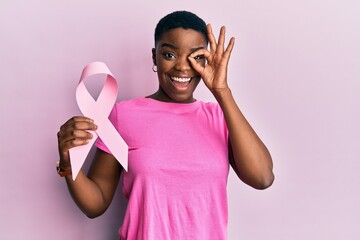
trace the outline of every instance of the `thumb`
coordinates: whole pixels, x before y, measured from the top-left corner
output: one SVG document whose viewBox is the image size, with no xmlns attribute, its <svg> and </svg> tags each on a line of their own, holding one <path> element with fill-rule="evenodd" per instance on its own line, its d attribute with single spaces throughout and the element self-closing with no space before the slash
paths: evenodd
<svg viewBox="0 0 360 240">
<path fill-rule="evenodd" d="M 70 155 L 69 150 L 66 150 L 64 151 L 59 148 L 59 153 L 60 161 L 62 165 L 66 165 L 70 164 Z"/>
</svg>

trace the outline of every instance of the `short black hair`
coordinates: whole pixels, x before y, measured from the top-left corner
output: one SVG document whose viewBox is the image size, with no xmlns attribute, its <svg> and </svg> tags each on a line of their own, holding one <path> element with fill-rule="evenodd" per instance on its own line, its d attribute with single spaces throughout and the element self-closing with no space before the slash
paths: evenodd
<svg viewBox="0 0 360 240">
<path fill-rule="evenodd" d="M 157 25 L 155 29 L 154 39 L 155 41 L 155 46 L 160 39 L 163 34 L 173 29 L 178 28 L 191 29 L 200 32 L 204 37 L 206 41 L 208 44 L 208 40 L 206 28 L 206 24 L 203 19 L 202 19 L 195 14 L 191 12 L 185 11 L 176 11 L 167 15 L 160 20 Z"/>
</svg>

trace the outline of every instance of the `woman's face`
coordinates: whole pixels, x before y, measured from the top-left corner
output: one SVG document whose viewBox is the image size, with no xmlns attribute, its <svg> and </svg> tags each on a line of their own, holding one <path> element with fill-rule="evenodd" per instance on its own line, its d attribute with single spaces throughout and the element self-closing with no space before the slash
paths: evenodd
<svg viewBox="0 0 360 240">
<path fill-rule="evenodd" d="M 193 93 L 197 86 L 200 80 L 200 76 L 192 67 L 188 59 L 190 54 L 199 49 L 207 49 L 207 44 L 203 35 L 199 32 L 191 29 L 175 28 L 163 34 L 153 50 L 153 59 L 154 63 L 157 67 L 157 71 L 159 82 L 159 90 L 156 94 L 156 98 L 163 101 L 174 102 L 189 103 L 195 101 L 193 97 Z M 196 60 L 201 62 L 201 64 L 205 65 L 205 59 L 201 56 L 196 56 Z"/>
</svg>

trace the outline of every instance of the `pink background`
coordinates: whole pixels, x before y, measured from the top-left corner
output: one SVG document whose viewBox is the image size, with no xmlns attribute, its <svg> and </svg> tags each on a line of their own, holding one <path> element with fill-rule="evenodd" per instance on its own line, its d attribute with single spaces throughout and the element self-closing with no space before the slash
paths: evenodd
<svg viewBox="0 0 360 240">
<path fill-rule="evenodd" d="M 184 9 L 193 11 L 212 24 L 216 32 L 222 24 L 228 26 L 228 34 L 237 37 L 229 69 L 229 81 L 239 106 L 270 149 L 275 165 L 276 182 L 266 191 L 253 190 L 239 181 L 232 171 L 229 178 L 229 240 L 258 240 L 262 239 L 291 240 L 319 239 L 334 240 L 351 240 L 360 239 L 359 137 L 360 133 L 360 1 L 319 0 L 289 1 L 282 0 L 232 1 L 126 1 L 72 1 L 68 0 L 44 1 L 2 0 L 0 4 L 0 105 L 1 115 L 0 154 L 1 158 L 0 191 L 1 206 L 0 239 L 75 239 L 104 240 L 117 239 L 117 230 L 121 223 L 125 202 L 119 191 L 106 214 L 94 220 L 87 219 L 70 199 L 64 181 L 55 174 L 55 163 L 58 158 L 56 133 L 63 122 L 70 117 L 79 113 L 75 100 L 75 89 L 83 67 L 91 61 L 105 61 L 119 81 L 119 100 L 148 95 L 157 89 L 157 79 L 152 71 L 151 52 L 155 24 L 163 16 L 171 11 Z M 215 100 L 201 84 L 195 97 L 205 100 Z"/>
</svg>

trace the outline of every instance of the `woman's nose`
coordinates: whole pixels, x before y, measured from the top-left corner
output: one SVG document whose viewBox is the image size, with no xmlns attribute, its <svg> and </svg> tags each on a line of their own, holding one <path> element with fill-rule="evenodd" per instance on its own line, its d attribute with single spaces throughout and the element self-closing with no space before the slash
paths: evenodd
<svg viewBox="0 0 360 240">
<path fill-rule="evenodd" d="M 182 72 L 186 71 L 191 69 L 191 66 L 189 61 L 187 57 L 180 57 L 182 58 L 178 58 L 177 63 L 176 61 L 175 69 Z"/>
</svg>

